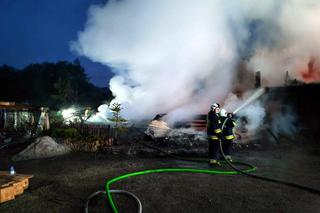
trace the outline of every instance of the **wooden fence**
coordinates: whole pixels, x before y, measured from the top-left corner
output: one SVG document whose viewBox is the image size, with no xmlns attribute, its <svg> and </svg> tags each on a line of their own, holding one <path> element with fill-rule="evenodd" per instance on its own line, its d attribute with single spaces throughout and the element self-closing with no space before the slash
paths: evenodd
<svg viewBox="0 0 320 213">
<path fill-rule="evenodd" d="M 87 143 L 80 143 L 76 141 L 66 140 L 65 142 L 72 150 L 79 151 L 94 152 L 98 151 L 102 151 L 113 145 L 114 145 L 115 139 L 115 130 L 110 125 L 84 124 L 75 124 L 70 126 L 78 130 L 81 134 L 95 137 L 96 139 L 92 141 L 88 141 Z"/>
<path fill-rule="evenodd" d="M 88 135 L 100 138 L 114 138 L 114 132 L 115 134 L 114 127 L 113 129 L 110 125 L 98 124 L 75 124 L 70 127 L 76 128 L 81 134 Z"/>
</svg>

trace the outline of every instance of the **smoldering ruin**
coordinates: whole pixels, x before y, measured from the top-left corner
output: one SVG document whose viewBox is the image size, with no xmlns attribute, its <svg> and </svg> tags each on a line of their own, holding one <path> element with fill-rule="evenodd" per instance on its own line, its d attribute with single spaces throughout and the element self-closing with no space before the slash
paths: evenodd
<svg viewBox="0 0 320 213">
<path fill-rule="evenodd" d="M 244 0 L 235 2 L 191 0 L 187 2 L 179 0 L 147 1 L 143 0 L 121 1 L 112 0 L 88 7 L 87 19 L 72 41 L 68 40 L 69 51 L 76 55 L 109 68 L 113 74 L 106 88 L 98 88 L 91 83 L 81 61 L 31 64 L 21 70 L 4 65 L 0 69 L 0 212 L 215 212 L 320 212 L 320 152 L 318 111 L 320 107 L 317 95 L 320 91 L 320 43 L 318 37 L 320 26 L 320 4 L 313 0 L 303 2 L 294 0 L 280 2 L 274 0 L 257 4 Z M 229 119 L 233 121 L 231 151 L 227 156 L 223 147 L 226 141 L 225 122 Z M 210 145 L 216 139 L 219 158 L 211 160 Z M 213 121 L 218 123 L 214 134 L 209 133 Z M 215 121 L 208 115 L 213 111 L 217 117 Z M 228 113 L 216 112 L 214 106 Z"/>
<path fill-rule="evenodd" d="M 201 163 L 190 163 L 168 157 L 167 154 L 195 158 L 207 156 L 206 115 L 198 115 L 189 120 L 183 120 L 174 123 L 166 122 L 166 114 L 158 114 L 152 119 L 134 123 L 123 122 L 119 130 L 111 123 L 107 125 L 87 123 L 79 124 L 75 121 L 58 129 L 51 125 L 50 130 L 46 130 L 51 122 L 49 117 L 40 113 L 40 120 L 31 118 L 23 120 L 19 107 L 2 105 L 1 123 L 2 127 L 1 159 L 2 166 L 7 168 L 12 164 L 18 173 L 30 173 L 34 175 L 30 182 L 30 189 L 13 201 L 3 203 L 0 208 L 7 212 L 14 211 L 27 203 L 32 204 L 25 208 L 27 212 L 32 212 L 44 205 L 50 205 L 54 211 L 72 212 L 75 208 L 82 212 L 84 202 L 82 200 L 102 184 L 109 177 L 138 170 L 159 167 L 205 168 Z M 318 121 L 315 115 L 319 106 L 312 95 L 320 91 L 320 84 L 306 84 L 294 82 L 285 86 L 265 88 L 266 92 L 256 100 L 265 109 L 265 113 L 257 128 L 251 129 L 247 127 L 251 119 L 243 114 L 237 118 L 238 125 L 233 148 L 234 157 L 259 166 L 258 174 L 278 178 L 316 188 L 319 180 L 317 170 L 319 160 L 320 146 L 318 139 Z M 210 201 L 202 203 L 202 199 L 191 205 L 190 212 L 200 208 L 209 213 L 213 210 L 234 211 L 234 205 L 239 206 L 239 211 L 279 211 L 285 208 L 297 212 L 302 211 L 317 212 L 319 196 L 288 187 L 238 176 L 232 180 L 228 177 L 211 177 L 219 186 L 214 193 L 203 188 L 206 182 L 207 177 L 192 175 L 172 175 L 163 176 L 152 175 L 148 178 L 141 178 L 128 184 L 124 182 L 120 186 L 136 192 L 144 203 L 143 210 L 153 212 L 153 208 L 162 208 L 161 202 L 168 202 L 168 212 L 189 211 L 183 207 L 174 205 L 171 198 L 162 199 L 154 196 L 162 191 L 166 181 L 174 183 L 172 187 L 174 199 L 178 202 L 188 199 L 182 192 L 198 194 Z M 91 211 L 108 211 L 109 207 L 102 195 L 89 205 Z M 136 209 L 134 203 L 119 197 L 117 201 L 120 211 L 127 211 L 122 208 Z M 20 129 L 35 120 L 39 120 L 35 129 Z M 224 181 L 233 182 L 231 191 L 225 194 Z M 234 204 L 230 207 L 225 206 L 221 200 L 230 198 Z M 200 179 L 202 184 L 186 187 L 185 181 L 198 182 Z M 139 184 L 150 187 L 154 180 L 153 192 L 146 191 Z M 230 196 L 230 192 L 237 189 L 243 192 Z M 31 116 L 33 108 L 25 109 L 23 113 L 27 111 Z M 150 202 L 149 195 L 160 203 Z M 253 197 L 257 204 L 252 207 L 253 200 L 245 197 Z M 67 200 L 60 198 L 65 194 L 69 195 Z M 253 85 L 259 85 L 259 77 Z M 312 171 L 314 175 L 305 175 Z M 296 202 L 298 194 L 301 200 Z M 82 186 L 74 185 L 81 182 Z M 219 203 L 213 206 L 211 202 Z M 84 135 L 79 138 L 76 134 Z M 43 133 L 36 133 L 37 129 Z M 273 193 L 273 198 L 268 196 Z M 292 202 L 296 203 L 293 207 Z"/>
</svg>

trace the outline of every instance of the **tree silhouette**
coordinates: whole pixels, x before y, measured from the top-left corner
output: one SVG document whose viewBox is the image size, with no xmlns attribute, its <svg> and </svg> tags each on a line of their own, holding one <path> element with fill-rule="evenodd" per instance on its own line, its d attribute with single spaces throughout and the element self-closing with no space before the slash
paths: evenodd
<svg viewBox="0 0 320 213">
<path fill-rule="evenodd" d="M 73 105 L 87 106 L 90 107 L 95 108 L 105 101 L 109 101 L 113 98 L 109 88 L 99 88 L 90 83 L 85 71 L 81 65 L 79 60 L 76 60 L 72 63 L 65 61 L 60 61 L 56 63 L 51 63 L 31 64 L 20 70 L 14 68 L 6 65 L 0 66 L 0 101 L 10 101 L 22 103 L 28 103 L 37 106 L 44 106 L 49 107 L 52 109 L 58 109 L 62 107 L 69 107 Z"/>
</svg>

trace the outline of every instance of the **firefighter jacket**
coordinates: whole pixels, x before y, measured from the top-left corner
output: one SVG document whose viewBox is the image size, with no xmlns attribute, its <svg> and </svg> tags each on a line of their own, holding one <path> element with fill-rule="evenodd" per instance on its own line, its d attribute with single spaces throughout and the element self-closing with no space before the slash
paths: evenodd
<svg viewBox="0 0 320 213">
<path fill-rule="evenodd" d="M 218 140 L 216 139 L 221 139 L 221 133 L 222 135 L 221 126 L 221 122 L 219 117 L 220 116 L 215 113 L 216 112 L 210 111 L 207 116 L 207 134 L 209 139 Z"/>
<path fill-rule="evenodd" d="M 229 118 L 226 122 L 224 127 L 222 131 L 223 131 L 222 133 L 224 141 L 225 140 L 233 140 L 235 138 L 234 133 L 234 127 L 236 127 L 236 123 L 233 119 Z M 225 117 L 221 118 L 222 125 L 224 123 L 225 119 L 226 119 L 228 118 Z"/>
</svg>

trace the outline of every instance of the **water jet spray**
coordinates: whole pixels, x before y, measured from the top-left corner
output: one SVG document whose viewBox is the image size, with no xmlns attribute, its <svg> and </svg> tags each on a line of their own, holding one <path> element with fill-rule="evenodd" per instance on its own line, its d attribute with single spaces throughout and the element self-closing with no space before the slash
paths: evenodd
<svg viewBox="0 0 320 213">
<path fill-rule="evenodd" d="M 232 114 L 235 114 L 253 102 L 261 96 L 266 92 L 266 89 L 265 88 L 261 88 L 254 92 L 253 95 L 248 98 L 245 102 L 232 112 L 234 113 Z"/>
</svg>

